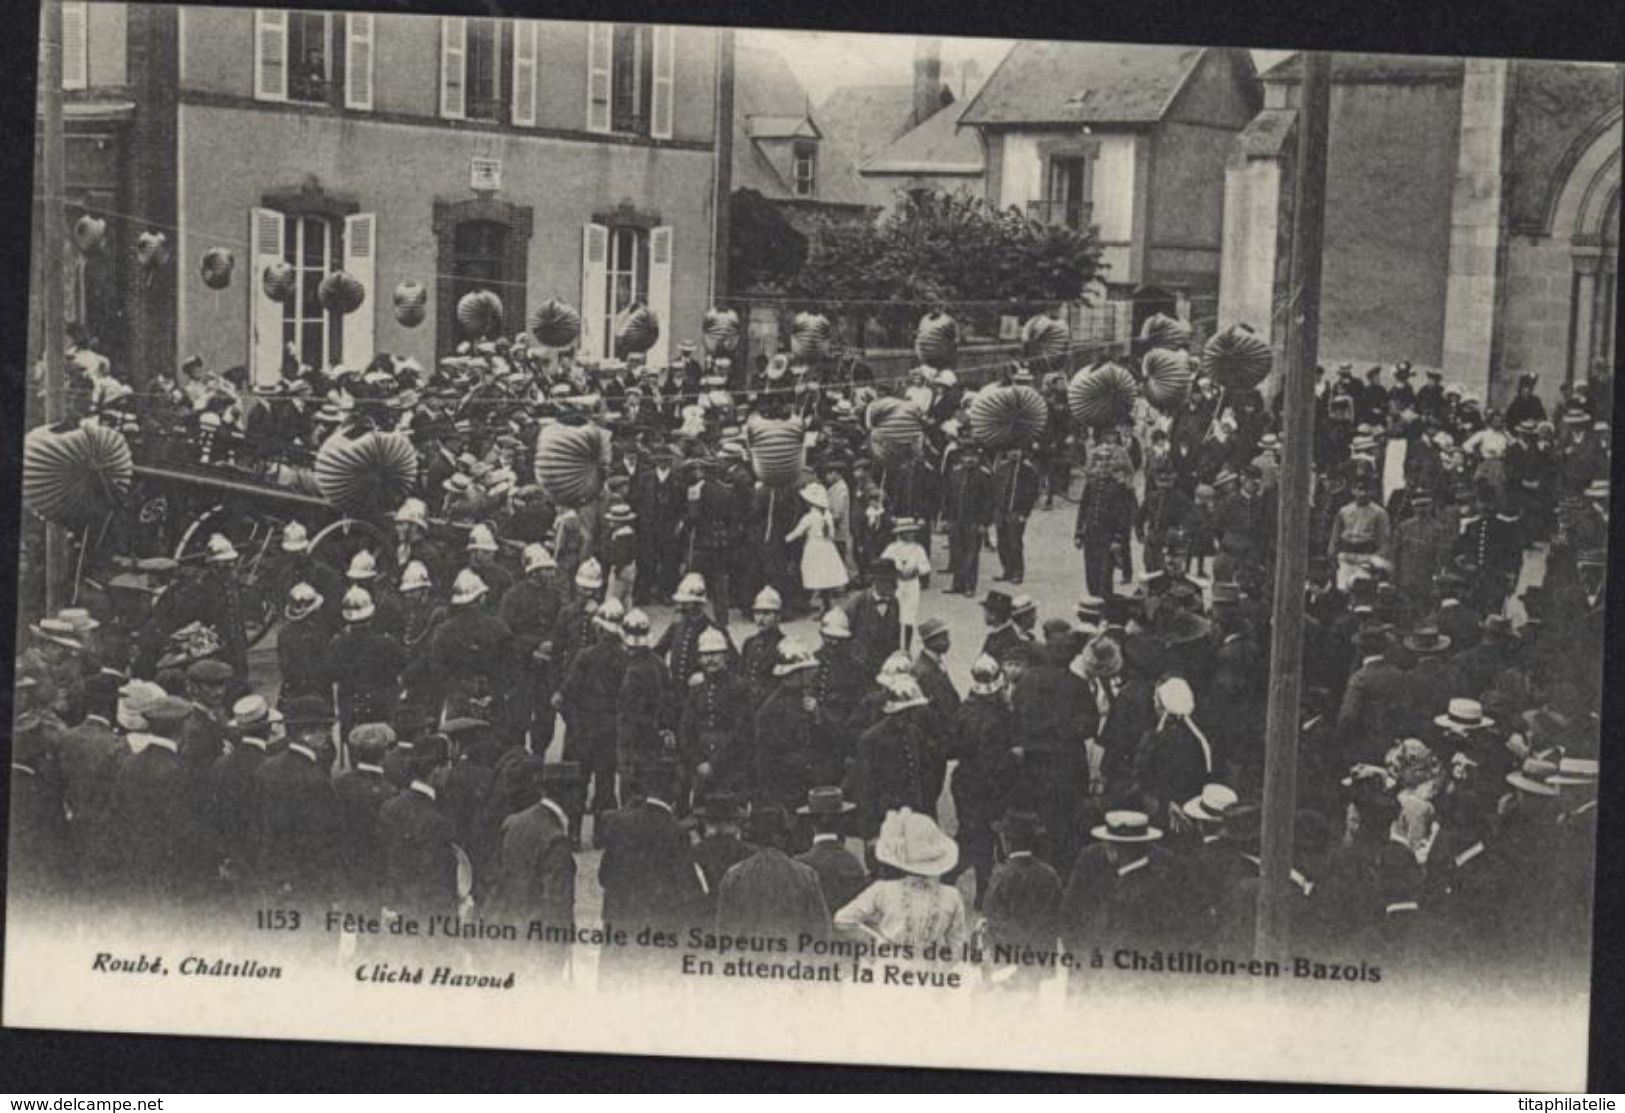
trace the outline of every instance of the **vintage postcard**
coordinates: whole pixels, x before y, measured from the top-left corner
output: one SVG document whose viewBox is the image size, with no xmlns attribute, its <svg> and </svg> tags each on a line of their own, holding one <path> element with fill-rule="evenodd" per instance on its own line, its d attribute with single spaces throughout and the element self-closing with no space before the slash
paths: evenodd
<svg viewBox="0 0 1625 1113">
<path fill-rule="evenodd" d="M 1586 1081 L 1619 249 L 1622 68 L 1598 63 L 950 37 L 544 19 L 44 0 L 28 352 L 24 446 L 3 1005 L 11 1027 L 1467 1088 L 1576 1089 Z"/>
</svg>

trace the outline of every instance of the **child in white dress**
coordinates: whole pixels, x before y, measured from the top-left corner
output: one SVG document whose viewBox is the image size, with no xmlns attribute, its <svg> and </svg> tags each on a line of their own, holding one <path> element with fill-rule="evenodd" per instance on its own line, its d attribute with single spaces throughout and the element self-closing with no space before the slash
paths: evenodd
<svg viewBox="0 0 1625 1113">
<path fill-rule="evenodd" d="M 830 512 L 828 493 L 823 484 L 814 482 L 802 488 L 800 495 L 810 508 L 785 539 L 787 544 L 804 538 L 801 566 L 802 584 L 813 600 L 815 610 L 821 615 L 829 602 L 829 597 L 847 586 L 848 579 L 845 566 L 834 540 L 834 523 Z"/>
<path fill-rule="evenodd" d="M 929 556 L 919 540 L 920 523 L 914 518 L 900 518 L 895 521 L 892 528 L 894 539 L 881 554 L 881 559 L 891 562 L 897 570 L 897 595 L 905 649 L 911 649 L 914 629 L 917 624 L 923 579 L 932 571 Z"/>
</svg>

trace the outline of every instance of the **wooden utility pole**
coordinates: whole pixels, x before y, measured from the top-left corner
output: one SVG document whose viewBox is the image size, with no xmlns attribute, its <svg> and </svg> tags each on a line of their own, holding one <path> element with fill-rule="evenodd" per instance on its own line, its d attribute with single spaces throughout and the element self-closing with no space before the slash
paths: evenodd
<svg viewBox="0 0 1625 1113">
<path fill-rule="evenodd" d="M 1308 556 L 1314 410 L 1312 374 L 1317 359 L 1330 95 L 1330 56 L 1322 51 L 1302 53 L 1289 284 L 1281 316 L 1283 343 L 1283 444 L 1279 480 L 1279 507 L 1273 606 L 1263 810 L 1261 884 L 1256 918 L 1255 955 L 1265 959 L 1281 959 L 1291 941 L 1290 875 L 1293 855 L 1306 578 Z"/>
<path fill-rule="evenodd" d="M 46 423 L 54 425 L 66 417 L 63 376 L 65 360 L 64 251 L 63 207 L 65 155 L 62 86 L 62 0 L 43 0 L 41 11 L 40 52 L 40 136 L 41 200 L 38 215 L 38 240 L 41 263 L 38 276 L 42 315 L 40 359 L 42 363 Z M 62 605 L 62 576 L 68 561 L 66 534 L 62 527 L 49 523 L 46 530 L 45 563 L 45 603 L 48 614 L 55 614 Z"/>
</svg>

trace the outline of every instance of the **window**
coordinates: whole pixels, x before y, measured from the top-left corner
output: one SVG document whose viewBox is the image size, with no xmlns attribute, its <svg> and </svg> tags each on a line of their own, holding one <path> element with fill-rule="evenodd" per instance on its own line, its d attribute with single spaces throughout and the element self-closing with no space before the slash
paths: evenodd
<svg viewBox="0 0 1625 1113">
<path fill-rule="evenodd" d="M 612 130 L 647 135 L 650 116 L 650 97 L 653 86 L 651 28 L 643 25 L 616 24 L 613 31 L 611 73 L 612 105 Z"/>
<path fill-rule="evenodd" d="M 1092 222 L 1092 158 L 1087 156 L 1054 157 L 1050 163 L 1047 197 L 1042 205 L 1041 218 L 1048 222 L 1075 229 L 1087 229 Z"/>
<path fill-rule="evenodd" d="M 588 108 L 588 131 L 618 132 L 664 139 L 673 136 L 675 73 L 675 28 L 628 24 L 594 23 L 589 25 Z"/>
<path fill-rule="evenodd" d="M 442 199 L 434 201 L 432 225 L 437 255 L 435 298 L 435 341 L 438 351 L 448 355 L 465 337 L 456 319 L 456 303 L 469 292 L 484 289 L 494 293 L 502 302 L 505 332 L 522 330 L 526 318 L 526 287 L 529 247 L 533 224 L 533 209 L 489 196 L 454 201 Z"/>
<path fill-rule="evenodd" d="M 292 345 L 300 362 L 320 369 L 342 360 L 342 329 L 340 315 L 322 308 L 319 298 L 319 287 L 326 275 L 340 267 L 343 258 L 342 223 L 319 216 L 288 214 L 283 217 L 283 258 L 296 269 L 296 282 L 293 294 L 283 305 L 283 345 Z"/>
<path fill-rule="evenodd" d="M 638 302 L 649 303 L 649 263 L 647 234 L 643 229 L 632 227 L 610 228 L 608 255 L 606 265 L 606 339 L 604 350 L 611 356 L 622 356 L 615 348 L 614 322 L 618 314 Z M 669 326 L 662 322 L 663 329 Z"/>
<path fill-rule="evenodd" d="M 287 100 L 309 103 L 328 103 L 334 87 L 334 57 L 331 18 L 327 13 L 288 12 L 288 77 Z"/>
<path fill-rule="evenodd" d="M 509 229 L 507 225 L 492 221 L 472 220 L 458 224 L 453 234 L 452 277 L 451 293 L 453 305 L 470 291 L 485 289 L 492 291 L 506 304 L 509 300 L 507 267 Z"/>
<path fill-rule="evenodd" d="M 60 7 L 61 17 L 62 87 L 66 90 L 84 89 L 89 85 L 88 62 L 88 4 L 83 0 L 64 0 Z"/>
<path fill-rule="evenodd" d="M 496 121 L 502 120 L 501 25 L 498 19 L 447 17 L 442 19 L 442 85 L 441 113 L 445 118 Z"/>
<path fill-rule="evenodd" d="M 795 195 L 799 197 L 813 197 L 816 191 L 816 167 L 817 149 L 815 144 L 808 142 L 798 142 L 793 149 L 793 186 Z"/>
</svg>

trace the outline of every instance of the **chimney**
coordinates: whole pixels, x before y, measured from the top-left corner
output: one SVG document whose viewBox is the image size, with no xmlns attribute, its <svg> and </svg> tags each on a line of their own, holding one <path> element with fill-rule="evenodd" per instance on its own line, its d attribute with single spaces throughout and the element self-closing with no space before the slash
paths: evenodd
<svg viewBox="0 0 1625 1113">
<path fill-rule="evenodd" d="M 942 105 L 941 94 L 941 40 L 933 37 L 921 37 L 916 39 L 914 61 L 912 126 L 917 126 L 936 113 Z"/>
</svg>

